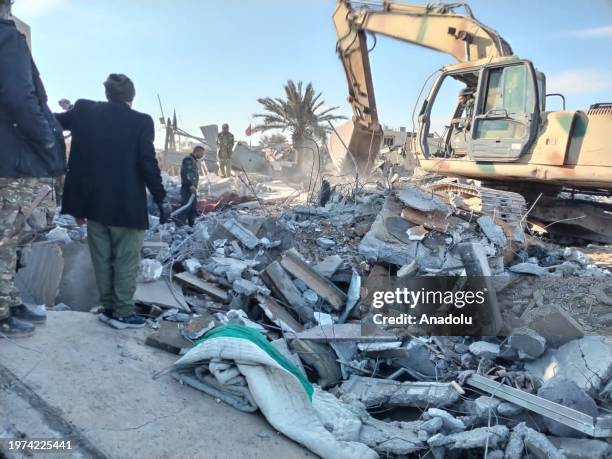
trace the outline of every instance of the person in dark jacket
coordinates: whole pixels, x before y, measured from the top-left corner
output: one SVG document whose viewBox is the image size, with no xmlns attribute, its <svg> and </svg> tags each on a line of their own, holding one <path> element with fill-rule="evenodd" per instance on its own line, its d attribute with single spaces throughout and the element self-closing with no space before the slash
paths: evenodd
<svg viewBox="0 0 612 459">
<path fill-rule="evenodd" d="M 205 150 L 204 145 L 198 144 L 194 148 L 191 154 L 183 159 L 181 167 L 181 206 L 186 206 L 191 201 L 191 205 L 183 211 L 180 218 L 184 225 L 186 220 L 189 226 L 193 226 L 197 215 L 197 196 L 199 180 L 199 174 L 200 162 L 204 156 Z"/>
<path fill-rule="evenodd" d="M 71 131 L 72 141 L 62 203 L 62 212 L 87 221 L 89 245 L 101 302 L 105 309 L 99 319 L 116 328 L 139 328 L 144 326 L 145 318 L 134 314 L 134 296 L 144 232 L 148 228 L 147 187 L 160 210 L 160 223 L 168 219 L 171 209 L 167 201 L 154 148 L 154 126 L 152 118 L 131 108 L 135 93 L 134 85 L 126 75 L 112 73 L 104 83 L 108 102 L 77 100 L 72 109 L 56 115 L 65 131 Z"/>
<path fill-rule="evenodd" d="M 14 284 L 15 271 L 17 264 L 17 248 L 28 218 L 36 204 L 52 191 L 41 180 L 65 174 L 65 149 L 60 127 L 48 107 L 46 93 L 28 46 L 26 38 L 17 28 L 10 16 L 11 0 L 0 0 L 0 270 L 0 337 L 16 338 L 30 336 L 34 331 L 34 323 L 42 323 L 46 317 L 29 310 L 22 302 L 19 292 Z"/>
</svg>

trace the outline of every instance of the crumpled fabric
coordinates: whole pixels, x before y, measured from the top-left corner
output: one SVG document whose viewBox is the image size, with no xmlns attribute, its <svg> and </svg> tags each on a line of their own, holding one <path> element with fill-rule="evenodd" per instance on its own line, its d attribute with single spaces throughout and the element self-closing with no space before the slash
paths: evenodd
<svg viewBox="0 0 612 459">
<path fill-rule="evenodd" d="M 244 406 L 244 399 L 236 398 L 237 380 L 231 368 L 220 364 L 229 361 L 233 363 L 246 382 L 246 389 L 251 395 L 254 405 L 258 407 L 271 425 L 280 432 L 307 448 L 324 459 L 378 459 L 378 454 L 363 443 L 344 440 L 355 437 L 355 431 L 358 426 L 353 423 L 344 427 L 339 438 L 329 432 L 321 421 L 314 405 L 319 405 L 318 400 L 312 402 L 299 379 L 253 342 L 245 339 L 228 336 L 218 336 L 202 342 L 175 362 L 173 374 L 178 379 L 192 386 L 223 400 L 240 401 L 240 406 Z M 208 373 L 198 370 L 204 377 L 206 382 L 202 382 L 196 375 L 195 368 L 205 367 Z M 223 384 L 216 378 L 215 373 L 227 383 Z M 210 368 L 210 364 L 214 360 L 214 374 Z M 192 385 L 194 379 L 198 383 Z"/>
</svg>

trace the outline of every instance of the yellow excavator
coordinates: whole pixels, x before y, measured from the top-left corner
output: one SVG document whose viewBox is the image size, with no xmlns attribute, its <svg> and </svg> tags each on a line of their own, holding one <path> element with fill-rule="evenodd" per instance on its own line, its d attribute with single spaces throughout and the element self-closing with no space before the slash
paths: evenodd
<svg viewBox="0 0 612 459">
<path fill-rule="evenodd" d="M 565 98 L 560 94 L 546 94 L 546 77 L 528 60 L 515 55 L 510 45 L 494 30 L 478 21 L 467 4 L 461 3 L 426 5 L 415 5 L 385 1 L 381 4 L 338 0 L 333 16 L 337 37 L 337 51 L 345 70 L 353 119 L 337 130 L 330 140 L 329 150 L 335 164 L 346 172 L 358 170 L 362 175 L 370 172 L 382 145 L 383 132 L 379 121 L 369 60 L 367 35 L 382 35 L 451 55 L 459 62 L 443 67 L 422 103 L 418 102 L 416 132 L 408 141 L 422 169 L 448 176 L 479 180 L 497 208 L 506 201 L 510 212 L 524 212 L 525 197 L 531 207 L 529 216 L 543 223 L 555 222 L 550 228 L 559 234 L 597 242 L 612 243 L 612 205 L 605 202 L 612 191 L 612 103 L 593 104 L 588 110 L 565 110 Z M 432 142 L 432 110 L 447 102 L 437 96 L 449 81 L 462 88 L 455 106 L 448 106 L 448 123 L 438 141 Z M 563 101 L 563 111 L 545 111 L 548 96 L 560 96 Z M 457 186 L 457 191 L 464 194 L 477 193 L 476 187 Z"/>
</svg>

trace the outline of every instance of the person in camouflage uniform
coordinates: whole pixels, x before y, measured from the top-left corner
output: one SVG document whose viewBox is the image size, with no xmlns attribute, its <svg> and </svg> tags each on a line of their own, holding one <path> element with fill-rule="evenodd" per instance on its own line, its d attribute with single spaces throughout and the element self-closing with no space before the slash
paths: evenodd
<svg viewBox="0 0 612 459">
<path fill-rule="evenodd" d="M 0 0 L 0 146 L 0 235 L 0 337 L 15 338 L 30 336 L 34 331 L 34 323 L 44 322 L 46 316 L 29 310 L 22 302 L 19 292 L 14 284 L 15 273 L 17 265 L 17 251 L 20 239 L 28 228 L 29 218 L 37 205 L 41 204 L 44 198 L 50 195 L 51 190 L 43 181 L 65 173 L 65 147 L 59 124 L 47 106 L 47 96 L 24 35 L 18 30 L 10 15 L 12 0 Z"/>
<path fill-rule="evenodd" d="M 194 147 L 193 152 L 182 161 L 181 170 L 181 206 L 185 206 L 194 194 L 195 196 L 191 204 L 186 210 L 182 212 L 179 218 L 184 225 L 186 220 L 189 226 L 193 226 L 197 215 L 197 196 L 199 177 L 200 160 L 204 157 L 205 149 L 203 145 L 199 144 Z"/>
<path fill-rule="evenodd" d="M 229 130 L 228 124 L 222 124 L 222 132 L 218 136 L 217 142 L 218 146 L 218 151 L 220 170 L 223 177 L 231 177 L 231 156 L 234 145 L 234 136 Z"/>
</svg>

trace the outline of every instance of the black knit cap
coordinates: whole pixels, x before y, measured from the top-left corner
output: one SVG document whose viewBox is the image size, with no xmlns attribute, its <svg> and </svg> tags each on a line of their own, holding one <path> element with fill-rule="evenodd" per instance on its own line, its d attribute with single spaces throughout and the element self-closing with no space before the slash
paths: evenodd
<svg viewBox="0 0 612 459">
<path fill-rule="evenodd" d="M 135 88 L 131 79 L 123 74 L 110 74 L 104 83 L 107 99 L 112 102 L 133 102 L 135 95 Z"/>
</svg>

